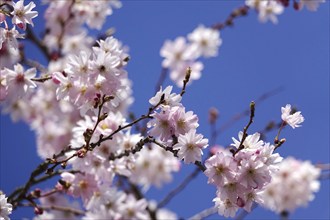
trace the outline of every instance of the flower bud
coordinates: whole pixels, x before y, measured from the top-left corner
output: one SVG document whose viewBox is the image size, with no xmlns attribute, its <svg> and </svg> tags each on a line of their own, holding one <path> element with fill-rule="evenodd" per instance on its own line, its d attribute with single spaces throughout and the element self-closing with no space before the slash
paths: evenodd
<svg viewBox="0 0 330 220">
<path fill-rule="evenodd" d="M 39 207 L 35 207 L 34 209 L 34 213 L 37 215 L 39 215 L 43 214 L 43 209 Z"/>
<path fill-rule="evenodd" d="M 218 118 L 219 114 L 218 110 L 214 107 L 213 107 L 209 109 L 209 123 L 214 124 Z"/>
</svg>

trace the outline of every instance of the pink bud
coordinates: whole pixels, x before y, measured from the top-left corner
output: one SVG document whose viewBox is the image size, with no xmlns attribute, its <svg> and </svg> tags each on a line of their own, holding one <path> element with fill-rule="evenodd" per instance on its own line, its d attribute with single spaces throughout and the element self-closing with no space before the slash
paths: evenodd
<svg viewBox="0 0 330 220">
<path fill-rule="evenodd" d="M 39 207 L 35 207 L 34 209 L 34 213 L 37 215 L 39 215 L 43 214 L 43 209 Z"/>
<path fill-rule="evenodd" d="M 62 73 L 57 72 L 54 72 L 52 75 L 52 80 L 56 85 L 57 83 L 57 85 L 61 83 L 62 82 L 58 79 L 57 75 Z"/>
<path fill-rule="evenodd" d="M 236 205 L 237 203 L 237 206 L 241 208 L 245 206 L 245 201 L 240 197 L 238 197 L 237 200 Z"/>
</svg>

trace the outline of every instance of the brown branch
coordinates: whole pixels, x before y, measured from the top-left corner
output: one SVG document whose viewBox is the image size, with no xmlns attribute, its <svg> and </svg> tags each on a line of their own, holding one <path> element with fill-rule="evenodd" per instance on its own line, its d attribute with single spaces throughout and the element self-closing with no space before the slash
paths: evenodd
<svg viewBox="0 0 330 220">
<path fill-rule="evenodd" d="M 77 216 L 84 215 L 85 215 L 85 212 L 82 210 L 75 209 L 70 207 L 54 205 L 49 205 L 51 206 L 36 206 L 40 209 L 45 210 L 55 210 L 65 212 L 69 212 Z M 30 207 L 36 207 L 32 204 L 28 204 L 24 203 L 23 204 L 19 204 L 19 206 Z"/>
<path fill-rule="evenodd" d="M 160 101 L 154 106 L 149 108 L 148 113 L 145 115 L 143 115 L 139 118 L 130 123 L 126 124 L 125 126 L 121 126 L 121 125 L 114 131 L 109 135 L 105 137 L 101 136 L 97 142 L 93 143 L 90 144 L 91 150 L 102 144 L 100 143 L 102 143 L 107 140 L 111 140 L 112 139 L 114 135 L 123 130 L 132 126 L 145 119 L 150 119 L 152 118 L 151 113 L 152 115 L 153 111 L 157 109 L 160 105 L 164 103 L 164 95 L 162 95 Z"/>
<path fill-rule="evenodd" d="M 239 146 L 237 150 L 234 153 L 233 151 L 233 156 L 234 156 L 245 147 L 243 144 L 248 135 L 247 132 L 248 129 L 253 122 L 253 121 L 255 114 L 255 102 L 252 101 L 250 104 L 250 118 L 248 123 L 244 128 L 241 141 Z"/>
<path fill-rule="evenodd" d="M 134 147 L 133 149 L 129 150 L 125 150 L 124 152 L 117 155 L 112 154 L 109 156 L 109 160 L 114 160 L 119 159 L 126 156 L 126 157 L 130 155 L 130 154 L 134 154 L 142 150 L 143 146 L 147 143 L 153 142 L 151 141 L 153 138 L 149 136 L 145 138 L 140 140 Z"/>
<path fill-rule="evenodd" d="M 162 96 L 160 100 L 156 106 L 149 108 L 147 115 L 143 115 L 138 119 L 124 126 L 119 126 L 118 129 L 111 133 L 109 136 L 105 137 L 100 136 L 99 142 L 89 144 L 92 136 L 96 128 L 96 125 L 93 129 L 90 137 L 85 137 L 86 145 L 91 147 L 87 148 L 84 146 L 79 149 L 71 156 L 61 161 L 57 161 L 57 158 L 61 156 L 58 155 L 64 155 L 65 152 L 71 150 L 70 145 L 67 149 L 63 150 L 58 154 L 53 156 L 53 158 L 48 158 L 35 169 L 31 174 L 29 179 L 24 186 L 17 189 L 8 197 L 8 201 L 12 204 L 14 209 L 16 208 L 19 202 L 25 199 L 28 191 L 32 185 L 36 184 L 35 178 L 41 174 L 46 172 L 50 177 L 54 174 L 54 170 L 59 164 L 64 168 L 69 160 L 77 156 L 85 157 L 83 156 L 88 152 L 86 151 L 92 150 L 103 142 L 110 139 L 117 133 L 135 124 L 144 119 L 148 118 L 152 118 L 151 115 L 154 110 L 160 105 L 164 102 L 164 96 Z M 101 115 L 101 111 L 103 104 L 111 98 L 104 96 L 101 103 L 99 105 L 98 118 L 98 122 L 102 119 L 103 115 Z M 39 182 L 44 179 L 49 179 L 45 177 L 45 178 L 39 180 Z M 49 167 L 50 164 L 54 164 L 50 168 Z"/>
<path fill-rule="evenodd" d="M 34 185 L 45 181 L 52 178 L 53 177 L 62 174 L 63 172 L 76 173 L 80 173 L 80 171 L 72 170 L 64 171 L 66 170 L 58 170 L 50 174 L 48 174 L 44 176 L 37 179 L 34 178 L 47 170 L 47 168 L 40 165 L 39 165 L 37 169 L 38 170 L 35 170 L 33 174 L 33 178 L 31 180 L 31 174 L 29 181 L 24 185 L 18 188 L 12 193 L 8 196 L 8 200 L 12 205 L 13 203 L 14 208 L 16 208 L 14 204 L 16 204 L 17 205 L 20 201 L 24 199 L 26 194 L 27 194 L 28 189 Z M 13 198 L 17 197 L 16 198 L 16 199 Z"/>
<path fill-rule="evenodd" d="M 163 68 L 161 69 L 161 73 L 160 75 L 157 83 L 155 87 L 155 92 L 158 92 L 160 88 L 163 84 L 164 80 L 165 81 L 168 71 L 168 69 L 167 68 Z"/>
<path fill-rule="evenodd" d="M 235 115 L 221 126 L 216 132 L 216 136 L 217 136 L 224 131 L 233 125 L 234 123 L 235 122 L 248 115 L 249 115 L 250 110 L 249 108 L 247 109 L 236 115 Z M 279 87 L 277 88 L 276 88 L 263 94 L 255 100 L 255 103 L 258 104 L 262 103 L 264 101 L 270 97 L 275 95 L 282 91 L 283 89 L 283 87 Z"/>
<path fill-rule="evenodd" d="M 178 186 L 168 193 L 166 197 L 159 202 L 158 207 L 161 208 L 168 204 L 172 198 L 173 198 L 185 188 L 190 182 L 193 179 L 200 173 L 200 168 L 196 168 L 193 172 L 184 179 L 183 182 L 178 185 Z"/>
<path fill-rule="evenodd" d="M 37 78 L 33 78 L 30 80 L 37 82 L 41 82 L 42 83 L 51 79 L 53 78 L 50 76 L 44 76 L 46 77 Z"/>
<path fill-rule="evenodd" d="M 249 7 L 244 5 L 237 8 L 232 11 L 225 21 L 226 22 L 220 22 L 213 25 L 210 27 L 216 30 L 222 30 L 226 27 L 230 27 L 233 26 L 234 22 L 234 20 L 240 17 L 245 16 L 247 15 L 250 8 Z"/>
<path fill-rule="evenodd" d="M 26 31 L 26 38 L 32 41 L 41 51 L 48 60 L 52 59 L 51 58 L 51 55 L 49 53 L 47 48 L 40 39 L 37 38 L 30 26 L 27 26 Z"/>
</svg>

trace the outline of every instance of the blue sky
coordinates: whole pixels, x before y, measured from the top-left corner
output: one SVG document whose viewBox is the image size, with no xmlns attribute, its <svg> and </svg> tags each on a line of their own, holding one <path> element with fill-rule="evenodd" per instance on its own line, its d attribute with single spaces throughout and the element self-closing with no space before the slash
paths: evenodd
<svg viewBox="0 0 330 220">
<path fill-rule="evenodd" d="M 304 160 L 310 160 L 314 163 L 329 163 L 329 19 L 329 0 L 313 13 L 305 9 L 298 12 L 288 7 L 280 17 L 278 26 L 271 23 L 262 24 L 257 21 L 257 14 L 253 11 L 247 16 L 236 20 L 234 26 L 221 31 L 222 44 L 217 58 L 203 59 L 204 67 L 201 79 L 192 83 L 187 89 L 183 102 L 187 109 L 195 112 L 199 118 L 199 132 L 210 138 L 210 130 L 207 120 L 207 114 L 210 107 L 216 107 L 221 114 L 217 125 L 221 126 L 234 115 L 243 111 L 249 106 L 250 101 L 255 100 L 264 93 L 279 87 L 283 88 L 281 92 L 271 97 L 256 107 L 255 121 L 250 128 L 250 133 L 262 130 L 270 120 L 280 121 L 280 108 L 289 103 L 301 110 L 305 120 L 302 127 L 294 130 L 289 127 L 283 130 L 281 136 L 288 140 L 278 151 L 283 157 L 290 156 Z M 135 101 L 130 110 L 139 115 L 145 113 L 149 105 L 147 100 L 154 95 L 155 86 L 161 70 L 161 58 L 158 52 L 166 39 L 174 39 L 179 36 L 185 36 L 201 24 L 208 26 L 224 20 L 234 8 L 242 5 L 244 1 L 123 1 L 123 7 L 108 18 L 105 28 L 115 27 L 116 31 L 115 36 L 130 48 L 131 59 L 127 68 L 130 78 L 133 82 L 133 93 Z M 25 124 L 20 122 L 13 124 L 7 115 L 1 115 L 0 122 L 1 159 L 0 164 L 0 189 L 8 194 L 28 179 L 29 173 L 42 161 L 37 157 L 34 135 Z M 184 191 L 169 203 L 168 208 L 176 212 L 181 217 L 187 218 L 200 211 L 211 206 L 216 190 L 213 186 L 208 185 L 206 177 L 201 173 Z M 306 208 L 301 208 L 291 215 L 291 219 L 330 219 L 329 206 L 329 180 L 324 180 L 314 201 Z M 160 191 L 153 189 L 146 196 L 158 199 L 162 198 L 196 167 L 183 165 L 182 171 L 176 175 L 177 180 Z M 235 137 L 249 120 L 245 117 L 232 125 L 218 137 L 217 144 L 226 145 L 231 144 L 231 137 Z M 246 217 L 246 219 L 280 219 L 276 215 L 259 207 Z M 12 218 L 32 217 L 32 209 L 22 208 Z M 36 22 L 36 32 L 40 33 L 43 27 L 42 15 Z M 267 135 L 267 140 L 272 141 L 276 133 L 272 132 Z M 39 54 L 35 53 L 36 59 L 45 62 Z M 209 219 L 221 219 L 221 216 L 214 215 Z M 171 81 L 167 79 L 163 85 L 172 85 Z M 26 50 L 31 51 L 36 49 L 30 46 Z"/>
</svg>

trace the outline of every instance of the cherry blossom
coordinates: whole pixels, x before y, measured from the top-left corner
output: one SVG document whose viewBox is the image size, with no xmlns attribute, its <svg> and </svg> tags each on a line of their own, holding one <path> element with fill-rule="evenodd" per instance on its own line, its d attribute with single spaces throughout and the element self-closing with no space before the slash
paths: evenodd
<svg viewBox="0 0 330 220">
<path fill-rule="evenodd" d="M 156 94 L 154 97 L 150 98 L 149 103 L 154 106 L 156 106 L 160 101 L 162 96 L 164 95 L 164 103 L 161 104 L 164 105 L 175 106 L 180 105 L 180 102 L 182 98 L 179 94 L 173 93 L 171 93 L 173 87 L 171 86 L 167 86 L 163 91 L 161 86 L 160 90 L 159 90 Z"/>
<path fill-rule="evenodd" d="M 291 157 L 288 157 L 281 162 L 279 166 L 279 171 L 273 174 L 272 180 L 260 194 L 264 201 L 261 205 L 278 213 L 285 211 L 293 212 L 297 208 L 303 206 L 307 206 L 308 202 L 314 199 L 314 193 L 318 191 L 320 187 L 320 183 L 318 179 L 320 175 L 320 169 L 314 166 L 308 161 L 302 161 L 295 159 Z"/>
<path fill-rule="evenodd" d="M 274 153 L 275 146 L 260 140 L 260 134 L 256 133 L 251 135 L 247 135 L 243 143 L 244 149 L 239 148 L 243 136 L 243 132 L 239 132 L 239 141 L 234 138 L 232 138 L 234 142 L 232 145 L 236 148 L 236 153 L 234 154 L 221 148 L 213 150 L 215 154 L 205 161 L 206 170 L 204 172 L 208 179 L 208 183 L 214 184 L 217 188 L 217 197 L 212 201 L 215 201 L 215 205 L 218 209 L 219 214 L 226 216 L 234 216 L 238 208 L 243 208 L 247 211 L 251 211 L 252 204 L 255 202 L 263 204 L 263 198 L 258 194 L 270 183 L 272 175 L 273 174 L 278 171 L 278 164 L 282 159 L 278 153 Z"/>
<path fill-rule="evenodd" d="M 84 203 L 87 204 L 90 199 L 93 195 L 94 191 L 99 187 L 94 175 L 89 174 L 85 174 L 83 175 L 78 173 L 76 174 L 66 173 L 62 173 L 61 176 L 63 181 L 66 181 L 70 186 L 69 188 L 64 190 L 68 190 L 68 193 L 76 197 L 81 197 Z"/>
<path fill-rule="evenodd" d="M 198 61 L 186 61 L 188 62 L 183 62 L 177 65 L 177 67 L 170 72 L 170 79 L 180 88 L 182 88 L 184 83 L 183 82 L 186 76 L 186 72 L 188 67 L 191 69 L 190 78 L 188 85 L 194 80 L 198 80 L 201 76 L 201 73 L 204 67 L 203 63 Z"/>
<path fill-rule="evenodd" d="M 26 29 L 26 24 L 30 24 L 33 26 L 32 18 L 34 18 L 38 16 L 38 12 L 36 11 L 32 11 L 32 9 L 36 7 L 35 3 L 34 2 L 30 2 L 28 5 L 24 6 L 24 0 L 19 0 L 19 1 L 13 4 L 14 10 L 12 13 L 13 16 L 12 21 L 15 24 L 19 27 L 24 30 Z"/>
<path fill-rule="evenodd" d="M 24 70 L 23 66 L 20 64 L 18 64 L 14 66 L 14 70 L 13 70 L 6 68 L 1 72 L 6 76 L 6 80 L 8 96 L 15 98 L 21 97 L 33 91 L 33 90 L 36 86 L 35 81 L 34 83 L 31 79 L 35 77 L 36 75 L 36 70 L 35 68 L 31 68 L 25 71 Z"/>
<path fill-rule="evenodd" d="M 15 25 L 13 28 L 9 30 L 10 29 L 4 29 L 3 28 L 2 33 L 0 31 L 0 33 L 2 36 L 0 39 L 0 49 L 2 48 L 3 44 L 6 44 L 10 48 L 14 50 L 17 50 L 18 48 L 18 43 L 17 39 L 20 38 L 20 39 L 24 38 L 22 34 L 21 34 L 16 30 Z M 0 29 L 1 30 L 1 27 Z"/>
<path fill-rule="evenodd" d="M 225 217 L 235 217 L 236 213 L 237 212 L 239 208 L 228 199 L 227 199 L 224 201 L 223 201 L 219 198 L 217 197 L 213 199 L 213 202 L 215 202 L 216 206 L 218 209 L 218 211 L 219 215 L 223 215 Z"/>
<path fill-rule="evenodd" d="M 296 112 L 292 114 L 291 112 L 292 112 L 291 106 L 292 105 L 288 104 L 286 106 L 281 108 L 282 114 L 281 116 L 282 120 L 288 124 L 294 129 L 301 126 L 300 124 L 303 122 L 304 122 L 304 117 L 302 116 L 300 111 Z"/>
<path fill-rule="evenodd" d="M 146 200 L 144 199 L 137 200 L 133 195 L 129 194 L 124 204 L 119 207 L 119 211 L 122 215 L 122 219 L 145 219 L 145 220 L 149 219 L 150 216 L 148 214 L 146 210 L 147 205 L 148 205 Z"/>
<path fill-rule="evenodd" d="M 260 135 L 258 132 L 251 135 L 249 135 L 247 136 L 242 144 L 243 144 L 245 149 L 250 149 L 252 150 L 260 148 L 264 143 L 262 140 L 258 140 L 260 139 Z M 239 139 L 239 140 L 234 139 L 236 138 L 232 138 L 233 141 L 234 143 L 230 145 L 233 146 L 237 148 L 239 148 L 241 141 L 243 137 L 243 132 L 240 131 L 238 135 Z"/>
<path fill-rule="evenodd" d="M 175 133 L 175 125 L 171 117 L 172 114 L 171 109 L 169 106 L 164 106 L 160 112 L 157 112 L 153 113 L 153 119 L 147 123 L 149 128 L 152 127 L 150 131 L 149 130 L 150 135 L 157 137 L 159 137 L 160 140 L 164 141 L 168 141 Z"/>
<path fill-rule="evenodd" d="M 136 119 L 128 112 L 133 100 L 131 82 L 126 69 L 129 59 L 128 47 L 114 37 L 112 29 L 97 39 L 89 34 L 90 29 L 101 30 L 107 17 L 113 13 L 113 9 L 121 7 L 119 0 L 96 1 L 80 0 L 57 1 L 43 0 L 48 6 L 45 13 L 45 31 L 42 39 L 27 32 L 28 38 L 40 48 L 48 60 L 45 66 L 30 62 L 21 40 L 28 25 L 34 26 L 32 19 L 38 16 L 38 12 L 33 10 L 36 6 L 33 1 L 24 6 L 24 0 L 0 1 L 0 99 L 4 113 L 9 113 L 13 120 L 23 119 L 36 134 L 37 153 L 45 162 L 38 167 L 22 191 L 15 192 L 13 198 L 8 198 L 0 192 L 0 218 L 8 220 L 13 208 L 20 206 L 33 206 L 38 216 L 33 219 L 76 219 L 78 214 L 83 219 L 177 219 L 177 215 L 162 207 L 164 202 L 149 201 L 143 195 L 152 187 L 160 188 L 171 182 L 181 167 L 181 160 L 186 164 L 195 165 L 206 174 L 209 183 L 216 187 L 216 197 L 213 201 L 219 214 L 228 217 L 234 217 L 240 208 L 250 212 L 255 202 L 278 213 L 285 211 L 293 212 L 297 207 L 305 205 L 314 198 L 314 192 L 318 191 L 320 171 L 308 162 L 298 161 L 292 158 L 285 159 L 280 165 L 282 157 L 274 151 L 277 147 L 260 139 L 261 133 L 248 134 L 246 130 L 238 132 L 238 139 L 232 138 L 233 143 L 226 149 L 216 145 L 209 151 L 210 155 L 202 161 L 203 151 L 209 144 L 209 140 L 197 131 L 200 118 L 192 111 L 188 110 L 182 101 L 184 90 L 179 94 L 173 92 L 173 86 L 161 87 L 149 101 L 151 105 L 147 114 Z M 181 88 L 200 78 L 204 67 L 203 59 L 217 56 L 222 42 L 219 30 L 201 24 L 185 36 L 180 36 L 172 40 L 166 40 L 160 51 L 163 70 L 176 85 Z M 268 0 L 246 0 L 244 4 L 257 10 L 260 22 L 270 21 L 277 23 L 277 16 L 284 12 L 283 2 Z M 282 126 L 288 124 L 293 128 L 300 127 L 304 119 L 300 112 L 292 113 L 291 105 L 282 106 Z M 40 181 L 50 177 L 60 174 L 60 179 L 53 188 L 40 194 L 41 190 L 31 188 Z M 299 7 L 315 11 L 324 0 L 299 0 Z M 215 125 L 218 115 L 214 112 L 209 124 Z M 26 66 L 36 67 L 24 70 Z M 110 99 L 103 102 L 105 97 Z"/>
<path fill-rule="evenodd" d="M 259 17 L 258 15 L 259 21 L 264 23 L 268 21 L 269 20 L 275 24 L 279 23 L 278 22 L 278 20 L 276 16 L 282 14 L 284 10 L 284 6 L 278 1 L 268 0 L 261 0 L 263 1 L 257 0 L 246 0 L 246 2 L 245 2 L 247 6 L 254 8 L 258 11 Z"/>
<path fill-rule="evenodd" d="M 205 57 L 212 57 L 217 56 L 218 52 L 218 49 L 222 42 L 219 31 L 209 28 L 207 28 L 203 25 L 199 25 L 192 33 L 188 34 L 188 38 L 191 43 L 192 43 L 192 47 L 196 47 L 197 53 Z"/>
<path fill-rule="evenodd" d="M 180 160 L 184 160 L 184 163 L 193 163 L 196 161 L 201 161 L 201 156 L 202 158 L 203 153 L 202 149 L 206 148 L 208 145 L 208 141 L 207 139 L 203 139 L 203 135 L 199 134 L 196 134 L 196 130 L 192 128 L 189 132 L 183 135 L 181 133 L 178 139 L 178 143 L 173 146 L 173 150 L 178 150 L 178 157 Z"/>
<path fill-rule="evenodd" d="M 0 218 L 5 220 L 9 220 L 10 218 L 7 216 L 10 215 L 12 212 L 12 204 L 11 204 L 7 202 L 7 198 L 4 194 L 3 195 L 1 191 L 0 194 Z"/>
<path fill-rule="evenodd" d="M 178 65 L 182 62 L 189 60 L 194 60 L 197 56 L 195 52 L 192 49 L 188 43 L 187 45 L 186 39 L 183 37 L 177 37 L 173 42 L 168 40 L 166 41 L 160 51 L 161 56 L 165 58 L 162 63 L 162 66 L 166 68 L 171 68 L 175 69 L 177 65 Z"/>
<path fill-rule="evenodd" d="M 173 154 L 164 150 L 153 144 L 150 148 L 145 148 L 140 151 L 136 156 L 134 167 L 132 170 L 132 175 L 129 177 L 132 181 L 144 186 L 146 190 L 150 185 L 154 185 L 159 188 L 165 183 L 171 182 L 173 178 L 172 176 L 172 172 L 177 172 L 180 168 L 180 164 L 177 158 L 173 157 Z M 152 160 L 149 159 L 152 158 Z"/>
<path fill-rule="evenodd" d="M 300 0 L 299 3 L 299 9 L 303 9 L 306 6 L 307 9 L 311 11 L 317 11 L 317 10 L 319 6 L 319 4 L 327 2 L 324 0 Z"/>
<path fill-rule="evenodd" d="M 222 186 L 227 182 L 233 180 L 236 174 L 237 166 L 236 160 L 235 162 L 232 157 L 228 155 L 226 155 L 222 152 L 217 152 L 217 153 L 208 159 L 205 163 L 206 168 L 205 175 L 209 178 L 208 183 L 210 183 L 214 184 L 218 186 Z"/>
</svg>

